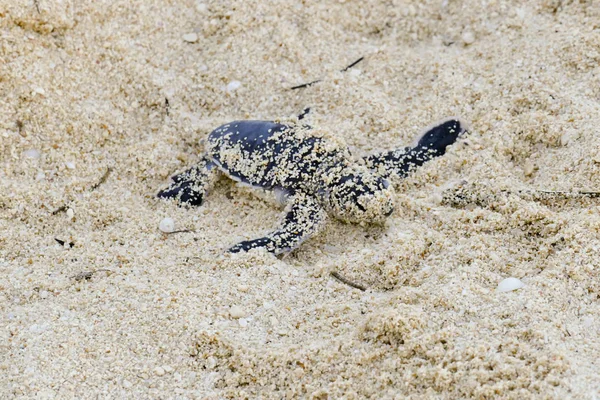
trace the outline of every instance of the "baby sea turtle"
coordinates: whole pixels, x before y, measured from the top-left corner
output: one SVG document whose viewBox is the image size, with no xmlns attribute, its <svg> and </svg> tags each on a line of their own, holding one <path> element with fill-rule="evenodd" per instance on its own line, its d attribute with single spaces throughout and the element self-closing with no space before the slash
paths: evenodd
<svg viewBox="0 0 600 400">
<path fill-rule="evenodd" d="M 457 118 L 449 118 L 429 129 L 419 137 L 415 146 L 390 151 L 365 157 L 361 160 L 354 160 L 346 147 L 319 135 L 308 126 L 298 123 L 284 123 L 248 120 L 236 121 L 220 126 L 210 133 L 205 146 L 206 152 L 195 166 L 173 177 L 170 186 L 158 193 L 158 198 L 175 199 L 182 205 L 198 206 L 202 203 L 208 191 L 221 173 L 236 181 L 255 187 L 273 191 L 287 203 L 286 214 L 278 229 L 260 238 L 241 242 L 230 248 L 229 252 L 247 251 L 256 248 L 264 248 L 268 251 L 276 254 L 292 250 L 320 230 L 329 216 L 346 222 L 359 223 L 380 223 L 393 212 L 393 202 L 394 192 L 387 179 L 392 175 L 403 177 L 415 168 L 436 157 L 444 155 L 447 147 L 455 142 L 465 130 L 464 124 Z"/>
</svg>

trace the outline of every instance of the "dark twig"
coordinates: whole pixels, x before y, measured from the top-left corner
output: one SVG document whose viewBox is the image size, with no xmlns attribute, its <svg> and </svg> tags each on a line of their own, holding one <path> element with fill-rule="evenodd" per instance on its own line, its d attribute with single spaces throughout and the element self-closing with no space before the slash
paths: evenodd
<svg viewBox="0 0 600 400">
<path fill-rule="evenodd" d="M 59 213 L 64 212 L 68 209 L 68 205 L 64 205 L 60 207 L 53 211 L 51 212 L 53 213 L 50 214 L 55 215 Z"/>
<path fill-rule="evenodd" d="M 165 103 L 166 115 L 169 116 L 170 103 L 169 102 L 168 98 L 165 97 Z"/>
<path fill-rule="evenodd" d="M 319 79 L 308 83 L 301 84 L 290 88 L 290 90 L 294 90 L 308 87 L 312 85 L 322 81 L 323 80 Z M 341 72 L 345 72 L 356 65 L 364 59 L 364 55 L 341 70 L 339 71 Z"/>
<path fill-rule="evenodd" d="M 90 187 L 90 191 L 94 191 L 96 189 L 104 183 L 105 183 L 113 168 L 107 167 L 107 169 L 99 181 Z M 66 204 L 61 206 L 55 210 L 50 213 L 53 215 L 55 215 L 59 213 L 67 211 L 70 202 Z"/>
<path fill-rule="evenodd" d="M 187 229 L 183 229 L 181 230 L 177 230 L 169 232 L 164 232 L 169 235 L 171 234 L 182 233 L 194 232 L 193 230 Z"/>
<path fill-rule="evenodd" d="M 54 240 L 62 246 L 64 246 L 67 242 L 59 239 L 58 238 L 54 238 L 56 239 Z M 69 242 L 68 241 L 69 248 L 73 247 L 75 243 L 73 242 Z"/>
<path fill-rule="evenodd" d="M 24 125 L 24 124 L 21 120 L 17 120 L 16 123 L 16 125 L 18 129 L 19 134 L 22 134 L 23 129 Z"/>
<path fill-rule="evenodd" d="M 290 88 L 290 90 L 294 90 L 303 88 L 308 87 L 316 83 L 321 82 L 321 80 L 320 79 L 311 82 L 298 85 Z"/>
<path fill-rule="evenodd" d="M 39 15 L 40 14 L 41 14 L 39 6 L 39 0 L 34 0 L 34 4 Z"/>
<path fill-rule="evenodd" d="M 300 120 L 304 119 L 307 114 L 311 111 L 310 107 L 308 107 L 304 109 L 301 114 L 298 115 L 298 120 Z"/>
<path fill-rule="evenodd" d="M 539 190 L 518 190 L 514 191 L 508 190 L 502 190 L 501 193 L 508 194 L 514 194 L 522 198 L 528 198 L 534 201 L 555 200 L 565 200 L 583 198 L 600 198 L 600 192 L 584 191 L 561 191 Z"/>
<path fill-rule="evenodd" d="M 91 187 L 90 190 L 90 191 L 94 191 L 96 189 L 106 181 L 112 170 L 112 168 L 108 167 L 107 168 L 105 172 L 98 182 Z"/>
<path fill-rule="evenodd" d="M 342 276 L 337 272 L 334 271 L 330 273 L 332 277 L 333 277 L 341 282 L 354 288 L 358 289 L 362 291 L 366 291 L 366 287 L 360 284 L 353 282 Z"/>
<path fill-rule="evenodd" d="M 345 72 L 356 65 L 364 59 L 364 55 L 363 57 L 361 57 L 343 69 L 342 68 L 341 72 Z"/>
<path fill-rule="evenodd" d="M 472 184 L 467 186 L 460 186 L 446 191 L 443 196 L 443 203 L 456 207 L 466 206 L 468 204 L 473 204 L 481 207 L 485 207 L 499 199 L 499 196 L 504 196 L 515 195 L 525 200 L 542 202 L 555 201 L 563 201 L 600 198 L 600 192 L 594 191 L 563 191 L 541 190 L 532 189 L 530 190 L 513 190 L 507 189 L 495 191 L 485 187 L 478 188 Z"/>
<path fill-rule="evenodd" d="M 578 197 L 599 198 L 600 196 L 600 192 L 582 191 L 572 191 L 574 192 L 566 191 L 559 191 L 537 190 L 523 190 L 516 192 L 519 194 L 539 195 L 557 198 L 574 198 Z"/>
</svg>

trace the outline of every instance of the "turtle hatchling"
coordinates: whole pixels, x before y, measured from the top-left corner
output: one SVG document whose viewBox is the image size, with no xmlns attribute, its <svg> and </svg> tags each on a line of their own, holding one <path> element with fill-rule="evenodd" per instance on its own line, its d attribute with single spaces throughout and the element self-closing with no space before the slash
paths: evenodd
<svg viewBox="0 0 600 400">
<path fill-rule="evenodd" d="M 448 146 L 453 144 L 465 130 L 464 124 L 458 118 L 449 118 L 427 130 L 418 139 L 414 147 L 407 147 L 368 156 L 358 160 L 353 158 L 346 147 L 304 124 L 249 120 L 236 121 L 220 126 L 210 133 L 205 143 L 205 153 L 195 166 L 172 177 L 171 185 L 157 194 L 159 198 L 176 200 L 180 205 L 199 206 L 221 173 L 234 180 L 258 188 L 275 191 L 276 195 L 286 203 L 285 215 L 278 228 L 263 237 L 240 242 L 228 249 L 232 253 L 260 248 L 276 254 L 291 251 L 320 230 L 330 217 L 349 223 L 381 223 L 394 211 L 394 191 L 387 179 L 394 175 L 404 177 L 414 169 L 435 158 L 444 155 Z"/>
</svg>

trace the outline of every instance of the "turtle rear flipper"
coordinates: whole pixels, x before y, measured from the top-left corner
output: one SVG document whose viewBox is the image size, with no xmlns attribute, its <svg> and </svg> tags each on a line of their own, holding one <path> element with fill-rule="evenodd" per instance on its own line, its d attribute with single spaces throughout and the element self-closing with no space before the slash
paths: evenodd
<svg viewBox="0 0 600 400">
<path fill-rule="evenodd" d="M 317 202 L 313 197 L 298 193 L 290 199 L 290 203 L 286 209 L 287 213 L 279 229 L 272 232 L 263 237 L 251 240 L 241 242 L 231 247 L 228 251 L 232 253 L 236 253 L 242 251 L 247 251 L 257 248 L 263 248 L 272 253 L 277 254 L 288 252 L 296 248 L 303 242 L 318 232 L 326 222 L 327 216 L 326 212 Z"/>
<path fill-rule="evenodd" d="M 429 129 L 419 137 L 417 144 L 413 147 L 408 147 L 368 156 L 363 159 L 368 167 L 376 171 L 385 177 L 395 174 L 401 177 L 405 177 L 412 171 L 418 167 L 435 158 L 444 155 L 448 146 L 456 142 L 457 138 L 466 131 L 465 125 L 459 119 L 451 118 Z"/>
<path fill-rule="evenodd" d="M 204 156 L 197 165 L 181 173 L 176 175 L 171 178 L 173 182 L 166 188 L 157 193 L 157 197 L 164 199 L 176 199 L 180 205 L 198 206 L 201 205 L 207 192 L 213 185 L 219 174 L 218 169 L 214 167 L 211 161 Z"/>
</svg>

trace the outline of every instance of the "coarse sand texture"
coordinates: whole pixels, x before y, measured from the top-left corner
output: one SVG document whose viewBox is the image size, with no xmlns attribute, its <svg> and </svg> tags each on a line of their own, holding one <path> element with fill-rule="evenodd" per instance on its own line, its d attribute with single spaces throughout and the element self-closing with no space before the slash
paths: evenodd
<svg viewBox="0 0 600 400">
<path fill-rule="evenodd" d="M 590 0 L 322 0 L 105 0 L 0 0 L 0 399 L 407 399 L 600 399 L 600 1 Z M 228 246 L 266 235 L 283 215 L 274 196 L 219 178 L 202 206 L 191 208 L 155 198 L 172 176 L 199 162 L 211 130 L 233 120 L 293 120 L 307 108 L 303 121 L 345 144 L 357 159 L 410 144 L 422 128 L 445 117 L 459 116 L 469 122 L 469 134 L 404 179 L 394 179 L 394 213 L 381 225 L 355 225 L 333 220 L 293 252 L 276 256 L 264 250 L 227 254 Z"/>
</svg>

